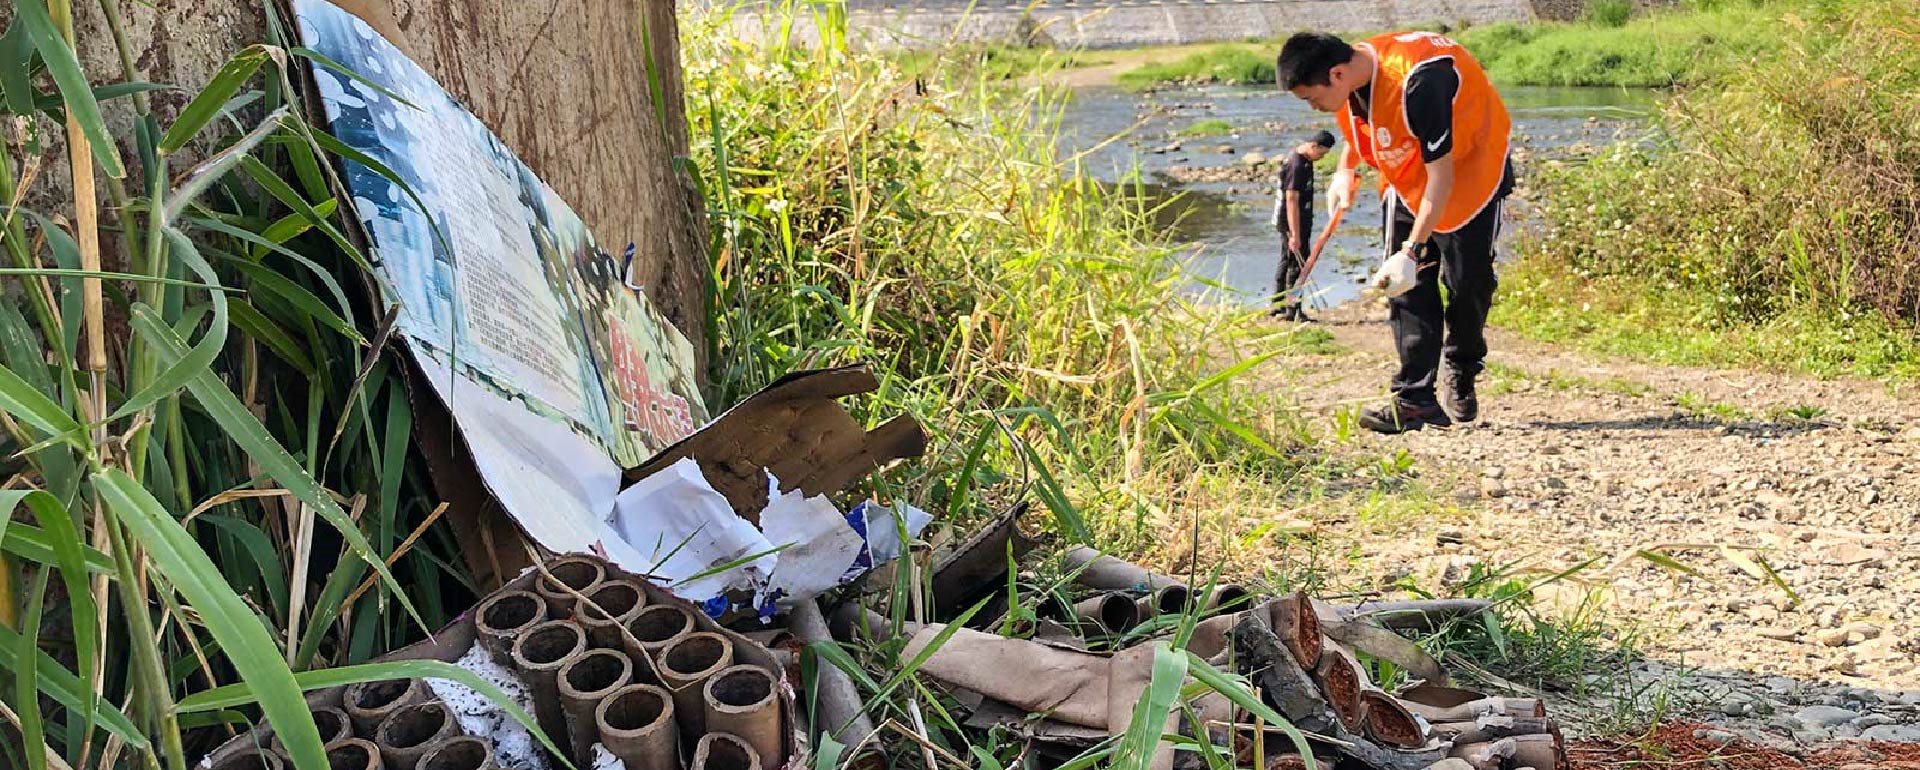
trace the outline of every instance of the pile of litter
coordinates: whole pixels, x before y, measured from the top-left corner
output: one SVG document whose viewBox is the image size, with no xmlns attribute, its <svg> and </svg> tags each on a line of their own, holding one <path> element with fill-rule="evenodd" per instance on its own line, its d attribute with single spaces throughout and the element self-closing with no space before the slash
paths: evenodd
<svg viewBox="0 0 1920 770">
<path fill-rule="evenodd" d="M 1263 703 L 1302 732 L 1317 766 L 1387 770 L 1561 770 L 1569 766 L 1560 730 L 1539 699 L 1497 697 L 1456 687 L 1434 658 L 1381 623 L 1410 626 L 1487 608 L 1485 602 L 1451 601 L 1333 607 L 1301 593 L 1261 598 L 1234 584 L 1199 589 L 1081 546 L 1062 555 L 1073 582 L 1089 593 L 1075 604 L 1042 599 L 1030 614 L 1009 614 L 1005 601 L 991 596 L 1008 584 L 1007 554 L 1031 550 L 1008 520 L 936 558 L 930 583 L 937 605 L 967 607 L 976 596 L 986 602 L 965 628 L 938 623 L 894 625 L 907 640 L 901 660 L 921 660 L 918 672 L 943 685 L 965 712 L 965 728 L 1007 730 L 1026 738 L 1037 754 L 1060 762 L 1127 730 L 1152 677 L 1155 656 L 1186 618 L 1199 616 L 1184 650 L 1223 672 L 1244 676 Z M 1308 760 L 1274 730 L 1218 692 L 1194 698 L 1190 711 L 1175 709 L 1165 732 L 1208 737 L 1220 754 L 1263 770 L 1305 766 Z M 849 602 L 834 612 L 833 632 L 843 643 L 885 642 L 891 630 L 887 617 Z M 1206 767 L 1200 753 L 1162 745 L 1155 767 Z M 1377 687 L 1368 674 L 1383 662 L 1414 677 L 1392 693 Z M 998 633 L 1008 627 L 1022 639 Z"/>
<path fill-rule="evenodd" d="M 567 761 L 580 770 L 776 770 L 796 754 L 792 691 L 786 667 L 771 651 L 743 635 L 721 627 L 693 605 L 594 556 L 572 555 L 543 563 L 483 600 L 476 609 L 430 640 L 387 656 L 384 660 L 433 659 L 451 662 L 503 692 L 556 746 Z M 481 692 L 454 681 L 413 679 L 364 682 L 314 693 L 309 700 L 332 770 L 551 770 L 560 766 L 521 723 Z M 292 765 L 278 740 L 262 727 L 217 749 L 206 764 L 212 770 L 284 770 Z"/>
</svg>

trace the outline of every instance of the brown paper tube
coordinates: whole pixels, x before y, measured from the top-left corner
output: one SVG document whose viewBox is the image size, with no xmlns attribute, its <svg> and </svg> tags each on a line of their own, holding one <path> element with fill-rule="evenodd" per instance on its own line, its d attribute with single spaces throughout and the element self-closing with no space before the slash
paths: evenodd
<svg viewBox="0 0 1920 770">
<path fill-rule="evenodd" d="M 601 701 L 617 690 L 631 683 L 633 663 L 623 652 L 602 649 L 589 651 L 564 665 L 557 674 L 558 690 L 565 716 L 575 764 L 579 767 L 592 767 L 592 746 L 599 736 L 595 721 L 595 710 Z"/>
<path fill-rule="evenodd" d="M 585 634 L 578 625 L 570 621 L 547 621 L 536 626 L 519 637 L 512 652 L 513 665 L 521 674 L 534 700 L 536 718 L 542 731 L 557 745 L 563 745 L 568 736 L 564 711 L 561 704 L 557 680 L 559 669 L 584 654 L 587 648 Z"/>
<path fill-rule="evenodd" d="M 370 741 L 359 738 L 348 738 L 329 743 L 326 747 L 326 754 L 329 770 L 382 770 L 384 766 L 383 759 L 377 747 Z"/>
<path fill-rule="evenodd" d="M 427 696 L 426 686 L 419 680 L 387 680 L 357 683 L 347 687 L 343 695 L 343 707 L 352 724 L 353 735 L 369 737 L 374 736 L 378 726 L 387 716 L 401 708 L 425 700 Z"/>
<path fill-rule="evenodd" d="M 1455 744 L 1449 753 L 1450 758 L 1464 760 L 1476 770 L 1500 770 L 1507 765 L 1506 760 L 1511 758 L 1518 748 L 1514 738 L 1508 738 L 1486 743 L 1466 744 Z"/>
<path fill-rule="evenodd" d="M 853 746 L 874 730 L 873 722 L 864 714 L 864 706 L 859 691 L 851 677 L 841 668 L 819 659 L 816 663 L 815 691 L 809 705 L 812 711 L 809 716 L 817 726 L 843 745 Z M 795 605 L 789 619 L 790 627 L 802 645 L 815 642 L 831 643 L 833 639 L 827 622 L 819 609 L 818 600 L 804 600 Z M 799 677 L 790 673 L 790 681 L 801 681 Z M 801 658 L 801 652 L 795 651 L 795 662 Z"/>
<path fill-rule="evenodd" d="M 1171 585 L 1182 585 L 1182 581 L 1155 573 L 1133 564 L 1104 554 L 1090 547 L 1078 546 L 1068 550 L 1063 556 L 1064 563 L 1071 570 L 1079 570 L 1074 581 L 1085 587 L 1097 590 L 1138 592 L 1154 590 Z"/>
<path fill-rule="evenodd" d="M 583 556 L 570 556 L 547 563 L 544 568 L 548 574 L 539 576 L 535 581 L 535 591 L 547 604 L 549 619 L 561 619 L 574 617 L 577 606 L 577 600 L 573 592 L 587 594 L 605 579 L 605 569 L 599 560 Z"/>
<path fill-rule="evenodd" d="M 1185 612 L 1191 599 L 1191 591 L 1184 586 L 1173 585 L 1160 588 L 1147 595 L 1140 598 L 1136 604 L 1138 616 L 1143 619 L 1171 615 L 1179 615 Z"/>
<path fill-rule="evenodd" d="M 627 770 L 680 770 L 679 731 L 676 723 L 674 701 L 667 691 L 654 685 L 634 684 L 620 689 L 600 703 L 596 709 L 595 720 L 602 742 L 610 753 L 622 760 Z"/>
<path fill-rule="evenodd" d="M 1408 709 L 1432 722 L 1463 722 L 1475 720 L 1482 716 L 1507 716 L 1517 718 L 1541 718 L 1545 716 L 1544 703 L 1538 699 L 1493 697 L 1476 700 L 1449 707 L 1437 707 L 1402 700 Z"/>
<path fill-rule="evenodd" d="M 323 746 L 331 744 L 354 736 L 351 722 L 345 711 L 339 708 L 318 708 L 311 712 Z M 270 737 L 270 747 L 278 753 L 284 754 L 284 746 L 276 733 Z"/>
<path fill-rule="evenodd" d="M 1360 695 L 1362 685 L 1357 664 L 1347 653 L 1338 649 L 1328 649 L 1323 652 L 1319 665 L 1313 672 L 1313 678 L 1320 688 L 1322 694 L 1333 709 L 1342 726 L 1349 732 L 1358 733 L 1362 731 L 1364 720 L 1364 707 Z"/>
<path fill-rule="evenodd" d="M 212 770 L 283 770 L 287 766 L 279 756 L 263 748 L 240 751 L 230 754 L 212 766 Z"/>
<path fill-rule="evenodd" d="M 1408 709 L 1386 692 L 1373 688 L 1363 688 L 1360 694 L 1365 710 L 1365 733 L 1377 742 L 1404 749 L 1417 748 L 1426 744 L 1427 737 L 1418 720 Z"/>
<path fill-rule="evenodd" d="M 435 701 L 414 704 L 393 712 L 376 729 L 374 742 L 382 755 L 385 766 L 393 770 L 414 770 L 422 756 L 436 744 L 460 733 L 454 719 L 440 702 Z"/>
<path fill-rule="evenodd" d="M 764 762 L 777 765 L 781 755 L 780 716 L 776 699 L 777 682 L 770 672 L 753 665 L 734 665 L 710 678 L 705 685 L 704 701 L 707 730 L 730 734 L 747 742 Z"/>
<path fill-rule="evenodd" d="M 1531 767 L 1537 770 L 1558 770 L 1567 764 L 1563 748 L 1556 736 L 1548 734 L 1517 735 L 1511 738 L 1516 744 L 1512 760 L 1514 767 Z"/>
<path fill-rule="evenodd" d="M 586 594 L 588 602 L 581 605 L 578 620 L 587 631 L 590 644 L 597 649 L 622 649 L 623 635 L 620 630 L 645 607 L 645 596 L 639 584 L 630 578 L 606 580 Z"/>
<path fill-rule="evenodd" d="M 724 733 L 709 733 L 698 741 L 691 770 L 762 770 L 762 761 L 752 746 L 738 737 Z"/>
<path fill-rule="evenodd" d="M 546 604 L 542 598 L 530 591 L 510 591 L 496 594 L 482 603 L 475 611 L 475 627 L 480 642 L 497 663 L 511 666 L 511 652 L 514 641 L 524 632 L 547 619 Z"/>
<path fill-rule="evenodd" d="M 1298 663 L 1304 668 L 1310 670 L 1316 667 L 1323 652 L 1325 640 L 1320 622 L 1311 600 L 1303 591 L 1274 600 L 1270 610 L 1269 621 L 1272 629 Z"/>
<path fill-rule="evenodd" d="M 681 725 L 690 733 L 697 734 L 704 731 L 704 706 L 702 689 L 706 680 L 732 664 L 733 654 L 731 644 L 725 637 L 709 632 L 697 632 L 680 638 L 665 648 L 660 657 L 660 673 L 666 688 L 672 695 Z"/>
<path fill-rule="evenodd" d="M 1251 602 L 1252 596 L 1242 585 L 1228 583 L 1216 586 L 1209 596 L 1206 605 L 1206 612 L 1212 613 L 1242 609 Z"/>
<path fill-rule="evenodd" d="M 417 770 L 498 770 L 490 744 L 487 740 L 469 736 L 461 736 L 440 742 L 421 758 Z M 591 767 L 590 763 L 580 767 Z"/>
<path fill-rule="evenodd" d="M 1123 633 L 1138 625 L 1139 619 L 1135 603 L 1119 593 L 1108 593 L 1086 599 L 1074 605 L 1073 612 L 1083 624 L 1091 624 L 1109 633 Z"/>
<path fill-rule="evenodd" d="M 690 612 L 676 605 L 656 604 L 642 608 L 626 625 L 630 638 L 623 637 L 623 645 L 636 664 L 635 681 L 663 684 L 658 673 L 660 652 L 669 644 L 695 631 L 695 619 Z"/>
</svg>

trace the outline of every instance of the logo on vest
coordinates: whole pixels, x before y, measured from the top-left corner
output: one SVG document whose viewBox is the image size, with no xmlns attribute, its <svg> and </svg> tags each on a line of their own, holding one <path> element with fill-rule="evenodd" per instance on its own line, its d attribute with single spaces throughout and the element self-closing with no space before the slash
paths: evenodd
<svg viewBox="0 0 1920 770">
<path fill-rule="evenodd" d="M 1375 140 L 1376 146 L 1383 148 L 1391 147 L 1392 142 L 1391 133 L 1386 126 L 1376 127 L 1375 134 Z"/>
</svg>

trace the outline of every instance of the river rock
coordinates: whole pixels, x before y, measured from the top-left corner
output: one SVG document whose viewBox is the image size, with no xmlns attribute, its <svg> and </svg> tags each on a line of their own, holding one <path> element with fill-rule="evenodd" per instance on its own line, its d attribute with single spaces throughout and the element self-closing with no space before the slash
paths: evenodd
<svg viewBox="0 0 1920 770">
<path fill-rule="evenodd" d="M 1826 729 L 1847 723 L 1862 716 L 1856 712 L 1834 706 L 1816 705 L 1801 709 L 1793 715 L 1793 721 L 1809 729 Z"/>
<path fill-rule="evenodd" d="M 1862 731 L 1860 737 L 1867 740 L 1910 743 L 1920 742 L 1920 725 L 1897 725 L 1890 724 L 1871 727 Z"/>
<path fill-rule="evenodd" d="M 1257 166 L 1262 165 L 1268 162 L 1268 158 L 1263 154 L 1257 151 L 1253 151 L 1242 157 L 1241 163 L 1248 166 Z"/>
<path fill-rule="evenodd" d="M 1819 631 L 1815 638 L 1821 645 L 1829 647 L 1842 647 L 1853 643 L 1853 636 L 1847 629 L 1833 628 Z"/>
</svg>

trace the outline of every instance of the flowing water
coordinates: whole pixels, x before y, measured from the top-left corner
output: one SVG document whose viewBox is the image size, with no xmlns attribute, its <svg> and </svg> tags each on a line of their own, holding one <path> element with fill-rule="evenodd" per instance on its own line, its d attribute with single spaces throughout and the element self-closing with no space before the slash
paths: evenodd
<svg viewBox="0 0 1920 770">
<path fill-rule="evenodd" d="M 1274 177 L 1285 154 L 1320 129 L 1334 130 L 1333 118 L 1272 87 L 1217 86 L 1168 89 L 1145 94 L 1108 87 L 1079 88 L 1065 110 L 1060 142 L 1096 178 L 1137 192 L 1158 209 L 1156 218 L 1190 254 L 1187 264 L 1195 291 L 1213 301 L 1263 303 L 1272 291 L 1281 241 L 1271 225 Z M 1501 258 L 1512 256 L 1513 234 L 1527 226 L 1526 182 L 1533 165 L 1551 158 L 1578 158 L 1614 142 L 1638 140 L 1658 97 L 1653 92 L 1586 88 L 1510 88 L 1501 90 L 1514 121 L 1515 162 L 1521 188 L 1507 207 Z M 1312 307 L 1328 308 L 1358 296 L 1359 282 L 1382 257 L 1380 200 L 1370 192 L 1361 194 L 1323 254 L 1306 289 Z M 1324 175 L 1315 209 L 1316 231 L 1327 222 Z M 1256 155 L 1274 160 L 1263 166 L 1248 165 Z M 1377 174 L 1368 174 L 1362 186 L 1371 185 Z"/>
</svg>

